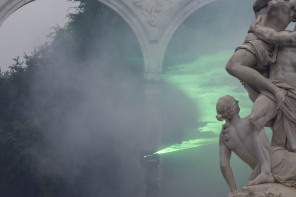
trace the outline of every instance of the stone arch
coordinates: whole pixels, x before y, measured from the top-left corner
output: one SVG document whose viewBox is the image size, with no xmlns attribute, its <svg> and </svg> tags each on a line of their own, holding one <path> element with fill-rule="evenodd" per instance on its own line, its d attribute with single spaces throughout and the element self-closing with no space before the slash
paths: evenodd
<svg viewBox="0 0 296 197">
<path fill-rule="evenodd" d="M 215 0 L 148 0 L 97 0 L 110 7 L 118 13 L 131 27 L 135 33 L 140 44 L 144 58 L 145 78 L 148 80 L 158 80 L 161 72 L 162 72 L 162 68 L 165 52 L 169 42 L 177 28 L 185 21 L 187 17 L 200 8 Z"/>
<path fill-rule="evenodd" d="M 1 0 L 0 5 L 0 25 L 13 13 L 20 8 L 29 3 L 34 1 L 36 0 Z"/>
<path fill-rule="evenodd" d="M 161 72 L 162 72 L 162 66 L 165 52 L 169 42 L 177 28 L 185 21 L 187 17 L 200 8 L 215 0 L 97 0 L 113 9 L 116 12 L 128 23 L 134 32 L 140 44 L 144 59 L 145 77 L 148 80 L 158 80 Z M 0 4 L 0 26 L 4 21 L 4 20 L 21 7 L 36 0 L 3 0 Z"/>
</svg>

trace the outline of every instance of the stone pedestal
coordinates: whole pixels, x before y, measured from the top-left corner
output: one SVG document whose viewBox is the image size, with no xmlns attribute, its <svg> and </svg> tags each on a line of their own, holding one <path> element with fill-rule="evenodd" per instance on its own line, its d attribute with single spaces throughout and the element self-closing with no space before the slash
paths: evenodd
<svg viewBox="0 0 296 197">
<path fill-rule="evenodd" d="M 241 189 L 234 195 L 230 197 L 296 197 L 296 189 L 287 187 L 283 185 L 274 183 L 269 183 L 271 184 L 264 184 L 252 186 L 248 186 Z"/>
</svg>

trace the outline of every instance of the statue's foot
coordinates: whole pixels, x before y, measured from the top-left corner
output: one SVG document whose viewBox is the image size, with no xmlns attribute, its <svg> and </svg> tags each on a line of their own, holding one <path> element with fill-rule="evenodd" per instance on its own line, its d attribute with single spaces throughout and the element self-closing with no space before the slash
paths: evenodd
<svg viewBox="0 0 296 197">
<path fill-rule="evenodd" d="M 247 186 L 258 185 L 258 184 L 269 183 L 274 183 L 274 179 L 272 175 L 270 174 L 271 175 L 264 174 L 260 174 L 253 180 L 248 182 Z"/>
<path fill-rule="evenodd" d="M 248 180 L 248 182 L 253 181 L 260 173 L 259 165 L 257 164 L 255 168 L 253 170 L 251 175 Z"/>
<path fill-rule="evenodd" d="M 277 104 L 277 108 L 278 110 L 282 108 L 284 105 L 286 101 L 287 94 L 288 92 L 286 90 L 282 89 L 279 88 L 279 92 L 278 90 L 275 96 Z"/>
</svg>

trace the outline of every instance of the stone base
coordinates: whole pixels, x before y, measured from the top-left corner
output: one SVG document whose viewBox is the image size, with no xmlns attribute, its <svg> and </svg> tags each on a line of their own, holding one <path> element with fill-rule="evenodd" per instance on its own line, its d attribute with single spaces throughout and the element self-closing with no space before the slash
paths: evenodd
<svg viewBox="0 0 296 197">
<path fill-rule="evenodd" d="M 241 189 L 234 195 L 231 197 L 296 197 L 296 189 L 287 187 L 280 184 L 272 183 L 268 184 L 264 184 L 252 186 L 248 186 Z"/>
</svg>

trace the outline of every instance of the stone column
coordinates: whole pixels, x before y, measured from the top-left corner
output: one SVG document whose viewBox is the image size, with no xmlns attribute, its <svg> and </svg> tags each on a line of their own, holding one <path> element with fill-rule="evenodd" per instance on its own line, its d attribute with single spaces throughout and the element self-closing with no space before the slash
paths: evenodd
<svg viewBox="0 0 296 197">
<path fill-rule="evenodd" d="M 146 116 L 147 128 L 144 129 L 147 133 L 148 139 L 145 139 L 145 143 L 143 147 L 145 150 L 143 151 L 150 151 L 153 153 L 159 150 L 162 140 L 162 122 L 161 105 L 160 107 L 162 93 L 161 86 L 159 80 L 147 80 L 145 88 L 145 95 L 148 108 L 147 107 Z M 143 196 L 148 197 L 159 197 L 159 191 L 161 187 L 162 173 L 161 166 L 162 168 L 161 162 L 161 158 L 159 158 L 159 164 L 152 167 L 146 168 L 144 172 L 144 192 Z M 161 77 L 153 74 L 153 78 L 159 79 Z M 148 73 L 149 75 L 152 73 Z"/>
</svg>

